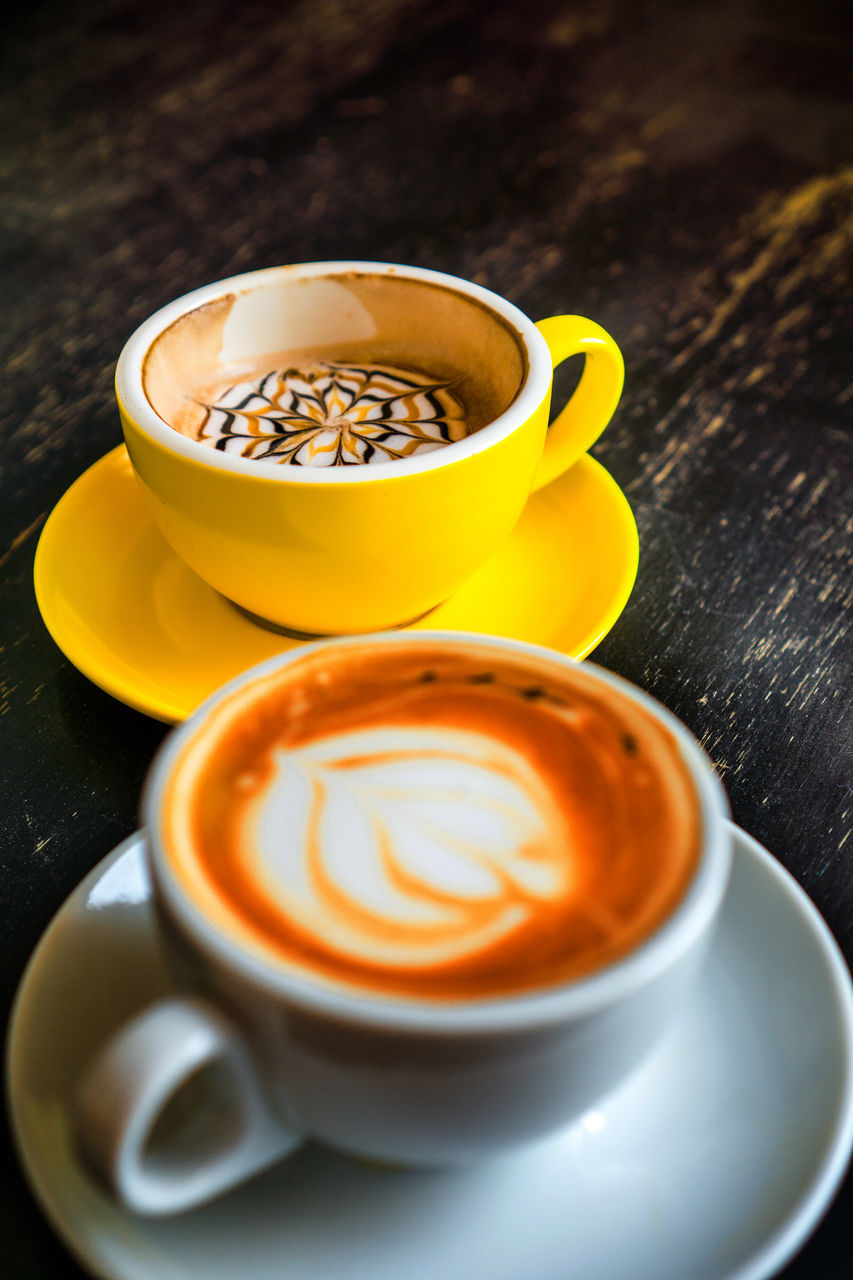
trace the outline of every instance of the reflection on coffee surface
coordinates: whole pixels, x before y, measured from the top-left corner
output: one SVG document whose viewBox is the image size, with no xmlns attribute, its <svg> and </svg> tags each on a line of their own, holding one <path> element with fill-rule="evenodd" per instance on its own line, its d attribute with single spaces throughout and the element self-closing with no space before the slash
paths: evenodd
<svg viewBox="0 0 853 1280">
<path fill-rule="evenodd" d="M 380 365 L 355 365 L 319 362 L 271 371 L 237 382 L 218 396 L 213 404 L 201 402 L 206 414 L 197 432 L 197 439 L 222 451 L 261 461 L 306 466 L 350 465 L 392 461 L 428 452 L 465 437 L 467 430 L 464 405 L 450 387 L 413 370 Z"/>
<path fill-rule="evenodd" d="M 685 893 L 699 857 L 700 817 L 695 789 L 671 734 L 636 703 L 582 674 L 553 667 L 544 680 L 522 662 L 489 649 L 461 651 L 426 643 L 373 649 L 354 645 L 331 655 L 318 651 L 248 685 L 220 703 L 182 749 L 164 797 L 161 818 L 166 855 L 185 889 L 224 932 L 278 966 L 365 993 L 433 999 L 489 998 L 540 989 L 591 973 L 631 951 L 666 920 Z"/>
</svg>

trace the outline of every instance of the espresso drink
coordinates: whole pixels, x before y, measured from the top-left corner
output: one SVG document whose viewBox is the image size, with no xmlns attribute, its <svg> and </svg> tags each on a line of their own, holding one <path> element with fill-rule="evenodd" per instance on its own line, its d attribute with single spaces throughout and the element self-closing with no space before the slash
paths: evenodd
<svg viewBox="0 0 853 1280">
<path fill-rule="evenodd" d="M 243 295 L 232 295 L 191 311 L 163 332 L 150 349 L 143 370 L 146 394 L 157 413 L 180 434 L 222 452 L 269 464 L 305 466 L 344 466 L 397 461 L 439 449 L 481 429 L 509 407 L 522 385 L 526 370 L 522 344 L 502 318 L 465 294 L 399 276 L 352 273 L 289 280 Z"/>
<path fill-rule="evenodd" d="M 217 705 L 182 747 L 166 787 L 158 821 L 168 861 L 187 894 L 222 932 L 278 967 L 366 994 L 454 1000 L 519 994 L 590 974 L 634 949 L 667 919 L 683 896 L 699 857 L 700 817 L 696 792 L 675 740 L 659 721 L 621 693 L 585 675 L 584 669 L 542 668 L 484 646 L 460 648 L 424 643 L 316 651 L 246 685 Z"/>
</svg>

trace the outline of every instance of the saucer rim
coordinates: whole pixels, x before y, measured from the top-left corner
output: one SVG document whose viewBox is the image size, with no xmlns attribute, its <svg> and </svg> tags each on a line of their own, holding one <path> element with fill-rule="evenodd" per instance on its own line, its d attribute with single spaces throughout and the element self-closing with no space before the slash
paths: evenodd
<svg viewBox="0 0 853 1280">
<path fill-rule="evenodd" d="M 33 560 L 33 584 L 37 606 L 44 626 L 64 657 L 98 688 L 125 705 L 153 719 L 168 724 L 180 724 L 195 708 L 187 709 L 185 700 L 140 689 L 139 682 L 121 673 L 118 663 L 99 662 L 76 627 L 63 624 L 61 607 L 56 598 L 56 564 L 64 522 L 79 493 L 95 481 L 100 471 L 106 472 L 125 463 L 131 467 L 125 444 L 119 444 L 91 464 L 68 486 L 52 508 L 41 531 Z M 587 656 L 612 629 L 626 607 L 636 581 L 639 562 L 639 537 L 635 517 L 624 491 L 604 465 L 587 453 L 582 455 L 569 470 L 530 498 L 534 500 L 572 475 L 583 475 L 586 484 L 595 484 L 606 497 L 612 529 L 619 528 L 621 548 L 620 562 L 613 574 L 614 588 L 606 609 L 569 649 L 557 641 L 551 646 L 579 660 Z M 441 605 L 437 605 L 410 629 L 427 624 Z M 165 555 L 177 556 L 164 540 Z M 477 631 L 476 619 L 464 629 Z M 258 626 L 246 618 L 246 626 Z"/>
<path fill-rule="evenodd" d="M 837 1121 L 826 1141 L 823 1158 L 812 1177 L 811 1189 L 803 1195 L 799 1207 L 792 1212 L 787 1223 L 780 1226 L 765 1246 L 766 1260 L 760 1254 L 724 1280 L 769 1280 L 790 1261 L 817 1228 L 839 1190 L 850 1163 L 853 1146 L 853 977 L 838 943 L 816 904 L 787 868 L 753 837 L 731 821 L 734 847 L 740 842 L 796 909 L 802 923 L 807 924 L 812 937 L 819 945 L 831 979 L 841 1035 L 838 1047 L 838 1060 L 845 1059 L 843 1085 L 837 1103 Z"/>
<path fill-rule="evenodd" d="M 823 1153 L 792 1212 L 745 1263 L 719 1280 L 768 1280 L 787 1264 L 811 1236 L 836 1196 L 848 1166 L 853 1145 L 853 980 L 841 949 L 816 905 L 791 873 L 753 837 L 730 821 L 734 857 L 750 859 L 788 900 L 803 927 L 807 929 L 826 966 L 840 1034 L 835 1048 L 844 1076 L 835 1107 L 836 1118 L 826 1135 Z M 51 1229 L 74 1259 L 99 1280 L 129 1280 L 130 1273 L 112 1270 L 105 1256 L 99 1256 L 96 1238 L 82 1236 L 74 1224 L 66 1221 L 61 1206 L 56 1204 L 44 1166 L 37 1170 L 28 1158 L 27 1142 L 14 1102 L 22 1095 L 16 1064 L 19 1057 L 30 987 L 36 980 L 56 926 L 74 902 L 84 899 L 112 866 L 145 842 L 145 831 L 135 831 L 105 856 L 67 896 L 45 929 L 24 970 L 15 995 L 9 1019 L 5 1058 L 5 1104 L 14 1146 L 25 1181 Z M 151 890 L 139 905 L 150 910 Z"/>
</svg>

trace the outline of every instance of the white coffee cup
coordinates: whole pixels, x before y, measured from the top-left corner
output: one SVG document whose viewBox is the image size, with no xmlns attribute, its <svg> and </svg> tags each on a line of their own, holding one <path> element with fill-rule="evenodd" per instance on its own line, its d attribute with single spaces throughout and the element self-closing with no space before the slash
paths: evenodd
<svg viewBox="0 0 853 1280">
<path fill-rule="evenodd" d="M 539 1137 L 570 1123 L 625 1079 L 660 1039 L 687 997 L 709 944 L 727 884 L 730 862 L 726 796 L 712 765 L 686 728 L 651 697 L 603 669 L 522 642 L 456 633 L 394 633 L 316 643 L 270 660 L 226 685 L 168 738 L 151 768 L 143 802 L 150 865 L 164 937 L 187 992 L 162 1000 L 120 1028 L 88 1066 L 77 1093 L 75 1123 L 87 1158 L 122 1203 L 141 1214 L 168 1214 L 199 1204 L 265 1168 L 310 1138 L 347 1152 L 396 1164 L 437 1166 L 478 1159 Z M 167 858 L 161 834 L 161 801 L 182 747 L 220 704 L 267 674 L 313 653 L 356 644 L 396 647 L 428 642 L 453 650 L 471 648 L 524 662 L 532 678 L 569 669 L 641 709 L 669 733 L 695 790 L 701 831 L 698 862 L 685 893 L 665 922 L 625 957 L 578 980 L 506 997 L 436 1001 L 353 992 L 294 973 L 243 946 L 190 898 Z"/>
</svg>

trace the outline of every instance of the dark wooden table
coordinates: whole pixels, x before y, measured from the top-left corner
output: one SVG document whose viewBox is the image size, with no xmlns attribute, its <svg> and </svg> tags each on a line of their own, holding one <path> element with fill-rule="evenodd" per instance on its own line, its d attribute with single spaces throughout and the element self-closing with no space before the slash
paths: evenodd
<svg viewBox="0 0 853 1280">
<path fill-rule="evenodd" d="M 743 0 L 709 3 L 543 0 L 305 0 L 295 3 L 96 0 L 88 4 L 21 4 L 7 21 L 0 84 L 2 391 L 0 398 L 2 867 L 3 1011 L 40 931 L 83 875 L 135 826 L 139 785 L 165 727 L 113 701 L 76 672 L 48 638 L 36 609 L 31 580 L 34 549 L 45 517 L 73 479 L 120 440 L 111 373 L 122 342 L 147 314 L 187 289 L 246 269 L 290 261 L 350 257 L 424 264 L 486 283 L 536 317 L 571 310 L 598 318 L 622 344 L 628 366 L 624 401 L 595 452 L 628 493 L 641 531 L 641 568 L 632 601 L 594 658 L 654 693 L 693 728 L 723 772 L 737 822 L 775 853 L 816 901 L 849 959 L 853 956 L 851 801 L 851 446 L 850 239 L 853 204 L 851 42 L 842 4 Z M 2 1166 L 0 1268 L 15 1280 L 64 1280 L 81 1274 L 43 1224 L 9 1151 Z M 786 1273 L 790 1280 L 850 1280 L 852 1235 L 850 1180 L 825 1221 Z"/>
</svg>

